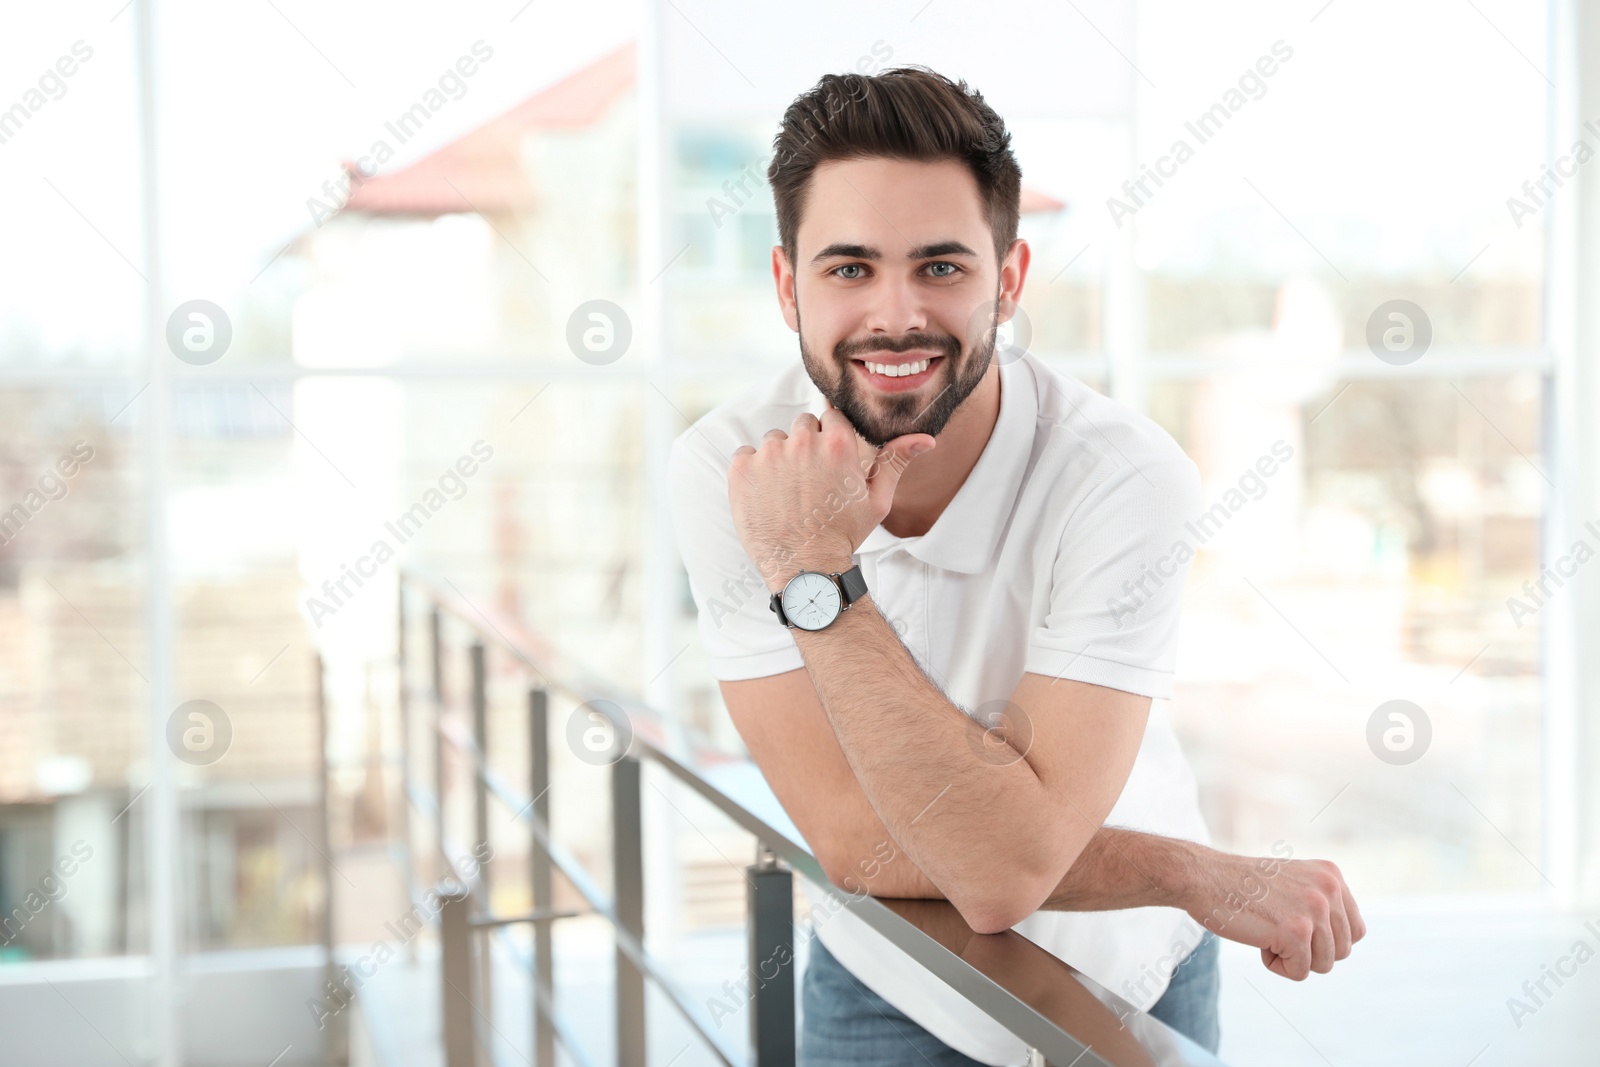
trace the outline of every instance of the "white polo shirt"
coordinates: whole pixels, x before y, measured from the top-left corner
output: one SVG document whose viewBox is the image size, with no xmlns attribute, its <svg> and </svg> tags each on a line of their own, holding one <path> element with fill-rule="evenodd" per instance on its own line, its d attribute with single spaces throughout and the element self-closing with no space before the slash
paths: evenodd
<svg viewBox="0 0 1600 1067">
<path fill-rule="evenodd" d="M 1026 352 L 1001 367 L 1000 409 L 994 429 L 977 463 L 949 505 L 925 535 L 900 538 L 877 526 L 854 554 L 873 600 L 922 669 L 969 715 L 988 702 L 1008 699 L 1025 672 L 1073 679 L 1155 698 L 1140 751 L 1106 824 L 1208 843 L 1191 770 L 1177 743 L 1163 702 L 1171 693 L 1181 595 L 1194 540 L 1183 525 L 1203 512 L 1200 479 L 1193 463 L 1161 427 Z M 824 400 L 798 360 L 791 368 L 715 407 L 674 441 L 670 459 L 673 524 L 698 613 L 698 631 L 717 680 L 741 680 L 783 673 L 806 665 L 790 632 L 768 608 L 769 591 L 734 531 L 727 481 L 733 451 L 775 427 L 787 431 L 798 413 L 822 414 Z M 1143 1010 L 1164 992 L 1173 965 L 1198 943 L 1202 929 L 1179 908 L 1162 907 L 1100 912 L 1037 912 L 1013 928 Z M 991 1066 L 1024 1063 L 1025 1045 L 944 983 L 922 969 L 846 909 L 826 914 L 815 933 L 834 956 L 870 988 L 948 1045 Z M 812 904 L 824 899 L 807 885 Z"/>
</svg>

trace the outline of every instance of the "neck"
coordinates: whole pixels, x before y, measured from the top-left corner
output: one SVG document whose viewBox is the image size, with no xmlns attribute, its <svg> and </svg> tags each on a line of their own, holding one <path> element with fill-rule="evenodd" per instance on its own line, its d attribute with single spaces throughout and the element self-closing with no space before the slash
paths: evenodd
<svg viewBox="0 0 1600 1067">
<path fill-rule="evenodd" d="M 938 436 L 936 447 L 911 461 L 898 482 L 890 512 L 881 525 L 896 537 L 920 536 L 929 530 L 960 489 L 986 447 L 998 419 L 1001 394 L 999 364 L 992 363 L 977 387 L 957 409 Z"/>
</svg>

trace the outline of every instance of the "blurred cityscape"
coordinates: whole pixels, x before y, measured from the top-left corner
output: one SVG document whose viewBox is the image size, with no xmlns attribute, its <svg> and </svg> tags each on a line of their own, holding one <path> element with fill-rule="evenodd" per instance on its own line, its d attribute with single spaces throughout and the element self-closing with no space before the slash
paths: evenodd
<svg viewBox="0 0 1600 1067">
<path fill-rule="evenodd" d="M 670 610 L 651 603 L 651 408 L 666 404 L 674 432 L 799 356 L 776 311 L 769 262 L 777 231 L 764 179 L 774 115 L 672 121 L 664 145 L 665 265 L 638 268 L 638 55 L 629 43 L 400 165 L 369 173 L 354 144 L 321 204 L 233 302 L 228 375 L 178 374 L 173 386 L 169 508 L 177 697 L 222 707 L 233 734 L 228 757 L 206 766 L 179 761 L 184 952 L 305 945 L 321 939 L 319 701 L 324 699 L 338 939 L 371 943 L 408 904 L 389 850 L 405 823 L 399 761 L 431 779 L 428 736 L 402 730 L 396 662 L 397 568 L 439 575 L 474 603 L 513 618 L 628 692 L 668 683 L 666 706 L 688 730 L 741 752 L 696 639 L 693 604 L 680 568 Z M 1158 420 L 1200 466 L 1211 511 L 1196 537 L 1171 714 L 1199 778 L 1204 811 L 1218 848 L 1259 853 L 1281 838 L 1299 855 L 1335 858 L 1362 898 L 1538 898 L 1545 892 L 1545 615 L 1507 610 L 1541 574 L 1552 492 L 1542 250 L 1459 275 L 1452 247 L 1396 270 L 1353 231 L 1312 257 L 1295 230 L 1220 212 L 1177 253 L 1130 265 L 1106 242 L 1081 249 L 1081 219 L 1104 210 L 1099 186 L 1033 178 L 1023 145 L 1022 231 L 1035 257 L 1022 302 L 1032 351 Z M 114 371 L 131 341 L 58 347 L 60 375 L 0 382 L 0 924 L 0 962 L 135 955 L 148 949 L 143 789 L 149 781 L 145 404 Z M 750 839 L 684 800 L 661 815 L 654 930 L 716 932 L 741 922 Z M 601 299 L 626 308 L 650 284 L 665 285 L 663 335 L 673 372 L 572 373 L 574 309 Z M 507 779 L 525 782 L 529 748 L 524 667 L 490 651 L 489 737 Z M 1389 368 L 1368 351 L 1369 317 L 1390 300 L 1414 301 L 1432 320 L 1431 355 L 1411 368 Z M 1374 759 L 1368 720 L 1391 699 L 1424 709 L 1432 744 L 1415 766 Z M 556 835 L 594 869 L 609 869 L 605 803 L 556 802 Z M 506 821 L 495 831 L 497 911 L 529 907 L 527 838 Z M 0 306 L 0 364 L 21 365 L 51 341 L 22 306 Z M 466 636 L 445 627 L 442 699 L 449 716 L 467 721 Z M 602 797 L 597 770 L 559 750 L 553 797 Z M 1119 120 L 1076 114 L 1043 127 L 1055 139 L 1104 144 Z M 94 853 L 64 894 L 41 889 L 41 876 L 85 839 Z M 664 611 L 670 660 L 656 658 L 639 621 Z M 1133 306 L 1139 374 L 1127 376 L 1127 307 Z M 410 654 L 427 646 L 426 619 L 407 618 Z M 557 731 L 578 702 L 554 700 Z M 446 816 L 470 840 L 464 810 Z"/>
</svg>

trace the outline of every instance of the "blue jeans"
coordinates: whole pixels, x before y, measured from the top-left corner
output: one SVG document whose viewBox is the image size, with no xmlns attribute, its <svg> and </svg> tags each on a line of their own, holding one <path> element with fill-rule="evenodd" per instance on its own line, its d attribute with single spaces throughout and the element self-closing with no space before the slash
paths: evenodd
<svg viewBox="0 0 1600 1067">
<path fill-rule="evenodd" d="M 810 944 L 810 958 L 802 980 L 803 1019 L 799 1055 L 800 1067 L 849 1067 L 903 1063 L 934 1067 L 984 1067 L 980 1062 L 949 1047 L 857 980 L 816 938 Z M 1200 944 L 1177 968 L 1167 989 L 1148 1013 L 1215 1054 L 1219 1043 L 1218 1002 L 1219 986 L 1217 935 L 1206 932 Z"/>
</svg>

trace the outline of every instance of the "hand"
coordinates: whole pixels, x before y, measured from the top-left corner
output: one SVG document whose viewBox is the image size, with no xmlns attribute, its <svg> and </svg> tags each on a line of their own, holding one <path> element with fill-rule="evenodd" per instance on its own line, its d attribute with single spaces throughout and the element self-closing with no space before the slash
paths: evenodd
<svg viewBox="0 0 1600 1067">
<path fill-rule="evenodd" d="M 1353 944 L 1365 935 L 1366 928 L 1353 897 L 1336 865 L 1327 861 L 1244 857 L 1210 851 L 1186 910 L 1197 921 L 1220 936 L 1259 948 L 1264 966 L 1280 975 L 1300 982 L 1312 971 L 1328 973 L 1336 960 L 1348 958 Z"/>
<path fill-rule="evenodd" d="M 734 452 L 729 477 L 730 502 L 737 535 L 775 593 L 796 569 L 845 569 L 853 552 L 889 513 L 898 481 L 913 456 L 934 446 L 934 438 L 927 434 L 906 434 L 891 440 L 879 451 L 862 439 L 847 418 L 829 404 L 820 419 L 807 412 L 795 417 L 788 434 L 778 428 L 766 432 L 759 448 L 746 444 Z"/>
</svg>

